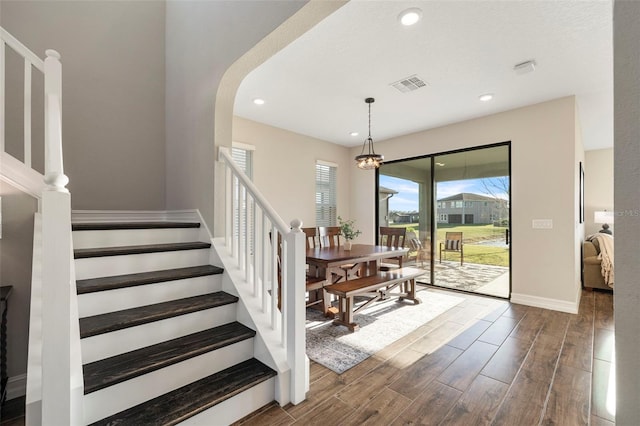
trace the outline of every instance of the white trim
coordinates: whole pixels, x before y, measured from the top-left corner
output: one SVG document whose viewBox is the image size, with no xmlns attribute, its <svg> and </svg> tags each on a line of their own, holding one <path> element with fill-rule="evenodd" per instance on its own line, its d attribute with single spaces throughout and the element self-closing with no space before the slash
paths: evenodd
<svg viewBox="0 0 640 426">
<path fill-rule="evenodd" d="M 318 164 L 326 166 L 338 168 L 340 166 L 336 163 L 317 159 L 316 162 L 316 164 Z"/>
<path fill-rule="evenodd" d="M 256 146 L 255 145 L 247 144 L 246 143 L 233 141 L 232 144 L 232 148 L 237 148 L 242 149 L 248 151 L 254 151 L 256 150 Z"/>
<path fill-rule="evenodd" d="M 561 300 L 516 293 L 511 294 L 510 302 L 513 303 L 536 307 L 573 314 L 578 314 L 579 306 L 580 297 L 578 296 L 577 300 L 573 302 Z"/>
<path fill-rule="evenodd" d="M 26 395 L 26 387 L 27 377 L 26 373 L 20 375 L 9 377 L 7 384 L 7 400 L 17 398 Z"/>
<path fill-rule="evenodd" d="M 200 222 L 200 218 L 198 214 L 197 210 L 150 211 L 138 210 L 72 210 L 72 223 L 94 223 L 99 222 L 103 223 L 114 222 L 141 222 L 164 221 L 187 222 Z"/>
</svg>

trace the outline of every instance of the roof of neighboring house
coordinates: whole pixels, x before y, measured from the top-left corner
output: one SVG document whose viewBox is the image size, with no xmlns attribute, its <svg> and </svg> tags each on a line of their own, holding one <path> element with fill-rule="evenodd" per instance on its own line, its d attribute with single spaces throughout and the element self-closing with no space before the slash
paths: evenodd
<svg viewBox="0 0 640 426">
<path fill-rule="evenodd" d="M 494 201 L 498 200 L 497 198 L 471 193 L 461 193 L 449 197 L 438 199 L 438 201 Z"/>
<path fill-rule="evenodd" d="M 379 188 L 379 192 L 381 193 L 396 194 L 399 192 L 392 189 L 380 186 Z"/>
</svg>

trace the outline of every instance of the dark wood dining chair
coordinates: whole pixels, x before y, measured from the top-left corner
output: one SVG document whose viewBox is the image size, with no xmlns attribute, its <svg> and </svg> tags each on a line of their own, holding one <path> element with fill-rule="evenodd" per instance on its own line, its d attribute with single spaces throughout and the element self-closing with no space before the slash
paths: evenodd
<svg viewBox="0 0 640 426">
<path fill-rule="evenodd" d="M 340 240 L 340 227 L 336 226 L 329 227 L 318 227 L 318 233 L 320 245 L 322 247 L 336 247 L 341 245 Z"/>
<path fill-rule="evenodd" d="M 316 227 L 303 227 L 302 230 L 305 234 L 306 238 L 306 248 L 309 249 L 321 246 L 320 245 L 318 230 Z"/>
<path fill-rule="evenodd" d="M 463 265 L 464 256 L 463 253 L 463 232 L 445 232 L 445 241 L 439 243 L 439 258 L 440 264 L 442 261 L 442 252 L 456 252 L 460 253 L 460 265 Z"/>
<path fill-rule="evenodd" d="M 402 227 L 379 227 L 379 245 L 389 248 L 404 248 L 406 233 L 406 228 Z M 385 263 L 381 264 L 379 269 L 382 271 L 388 271 L 397 268 L 402 267 L 404 255 L 393 258 L 385 259 Z"/>
<path fill-rule="evenodd" d="M 308 294 L 305 305 L 307 307 L 319 304 L 322 311 L 324 312 L 324 287 L 326 283 L 326 279 L 322 277 L 311 276 L 308 272 L 305 275 L 305 289 Z M 277 266 L 277 279 L 278 283 L 277 296 L 277 306 L 278 310 L 281 310 L 282 296 L 282 269 L 281 265 L 282 247 L 282 236 L 278 234 Z M 271 233 L 268 234 L 271 240 Z M 307 245 L 309 242 L 307 238 Z M 316 228 L 310 228 L 314 230 Z"/>
</svg>

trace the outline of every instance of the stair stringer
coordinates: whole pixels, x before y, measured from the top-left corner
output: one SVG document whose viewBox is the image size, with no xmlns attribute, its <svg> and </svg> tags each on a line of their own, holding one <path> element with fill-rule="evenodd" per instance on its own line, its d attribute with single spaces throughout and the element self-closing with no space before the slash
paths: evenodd
<svg viewBox="0 0 640 426">
<path fill-rule="evenodd" d="M 277 372 L 275 383 L 275 399 L 282 406 L 291 402 L 291 367 L 287 361 L 286 350 L 281 343 L 281 333 L 280 328 L 272 329 L 269 314 L 262 311 L 261 303 L 258 298 L 254 297 L 252 286 L 245 280 L 244 275 L 231 255 L 227 254 L 224 238 L 212 239 L 212 251 L 218 258 L 218 262 L 224 269 L 222 280 L 222 290 L 239 298 L 238 305 L 237 321 L 256 331 L 256 335 L 254 339 L 254 357 Z M 309 369 L 309 361 L 307 357 L 306 362 L 307 374 Z"/>
</svg>

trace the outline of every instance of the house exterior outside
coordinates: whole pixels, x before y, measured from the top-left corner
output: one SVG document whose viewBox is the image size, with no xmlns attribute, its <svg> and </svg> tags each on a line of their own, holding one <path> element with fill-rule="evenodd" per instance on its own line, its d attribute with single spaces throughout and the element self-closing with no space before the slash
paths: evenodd
<svg viewBox="0 0 640 426">
<path fill-rule="evenodd" d="M 508 200 L 505 200 L 472 193 L 462 193 L 437 200 L 437 219 L 438 223 L 453 224 L 489 224 L 509 218 L 509 210 Z"/>
<path fill-rule="evenodd" d="M 218 214 L 212 182 L 218 180 L 215 147 L 231 145 L 231 135 L 240 137 L 267 128 L 232 116 L 233 99 L 224 99 L 225 92 L 236 93 L 225 75 L 238 60 L 304 7 L 304 2 L 30 2 L 0 1 L 0 24 L 38 54 L 51 47 L 60 51 L 66 76 L 88 76 L 92 78 L 64 78 L 64 149 L 74 209 L 146 210 L 199 208 L 212 229 L 223 220 Z M 378 148 L 389 160 L 425 154 L 425 145 L 435 152 L 506 140 L 513 140 L 513 167 L 514 289 L 526 302 L 555 301 L 561 306 L 579 303 L 578 241 L 583 238 L 575 221 L 577 163 L 585 159 L 576 127 L 575 100 L 565 98 L 423 132 L 418 142 L 407 143 L 407 136 L 380 143 Z M 255 180 L 285 220 L 303 214 L 307 223 L 312 223 L 313 191 L 306 191 L 313 182 L 313 163 L 318 156 L 338 163 L 341 189 L 337 206 L 344 216 L 353 217 L 366 231 L 361 240 L 373 239 L 375 218 L 370 212 L 375 198 L 371 174 L 353 169 L 352 158 L 359 149 L 349 149 L 314 139 L 315 149 L 305 149 L 294 162 L 287 161 L 294 143 L 306 138 L 269 127 L 262 146 L 257 141 Z M 633 113 L 639 109 L 640 52 L 640 3 L 616 0 L 614 26 L 616 79 L 616 211 L 637 212 L 640 178 L 637 173 L 639 124 Z M 616 351 L 618 374 L 618 424 L 631 424 L 640 417 L 640 406 L 634 402 L 640 385 L 640 360 L 637 356 L 640 316 L 635 305 L 640 288 L 629 285 L 640 272 L 636 260 L 640 229 L 636 214 L 616 218 L 618 256 L 616 267 Z M 28 330 L 30 279 L 30 225 L 38 202 L 6 181 L 0 185 L 4 227 L 1 241 L 2 280 L 15 283 L 10 319 L 9 376 L 17 383 L 26 373 L 26 337 Z M 332 11 L 323 10 L 305 26 L 280 30 L 293 40 Z M 531 218 L 554 218 L 554 230 L 531 230 Z M 237 16 L 242 14 L 245 25 L 234 25 Z M 280 49 L 272 46 L 266 57 Z M 257 65 L 254 60 L 244 75 Z M 14 397 L 21 393 L 17 384 Z"/>
</svg>

